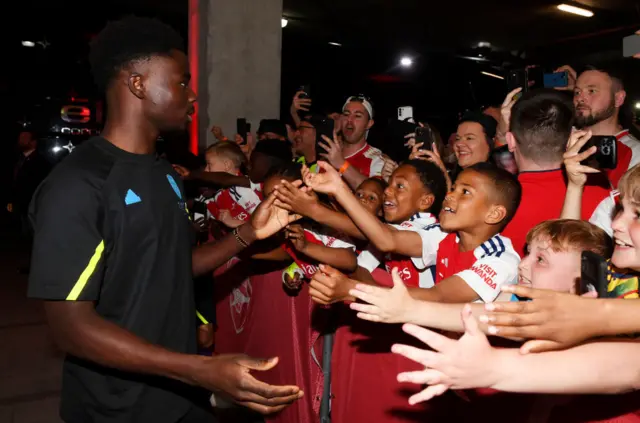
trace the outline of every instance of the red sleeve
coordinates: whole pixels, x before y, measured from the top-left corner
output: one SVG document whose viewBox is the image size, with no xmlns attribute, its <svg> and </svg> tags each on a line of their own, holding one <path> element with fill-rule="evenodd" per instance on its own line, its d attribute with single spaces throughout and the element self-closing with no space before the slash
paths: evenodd
<svg viewBox="0 0 640 423">
<path fill-rule="evenodd" d="M 633 152 L 628 146 L 621 142 L 617 140 L 617 154 L 618 162 L 616 168 L 612 170 L 606 172 L 610 182 L 614 188 L 617 188 L 619 182 L 621 178 L 628 169 L 631 162 Z"/>
</svg>

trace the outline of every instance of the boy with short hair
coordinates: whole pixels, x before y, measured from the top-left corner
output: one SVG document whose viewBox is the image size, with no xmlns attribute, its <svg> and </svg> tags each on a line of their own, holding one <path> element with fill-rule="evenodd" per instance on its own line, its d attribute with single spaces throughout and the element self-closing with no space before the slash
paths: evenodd
<svg viewBox="0 0 640 423">
<path fill-rule="evenodd" d="M 440 215 L 440 224 L 434 224 L 420 231 L 398 231 L 380 222 L 364 211 L 361 205 L 340 179 L 338 174 L 325 164 L 320 165 L 327 171 L 317 174 L 305 173 L 305 183 L 315 190 L 332 194 L 350 215 L 354 222 L 380 251 L 392 252 L 410 257 L 419 269 L 436 265 L 436 279 L 434 288 L 410 290 L 415 298 L 433 301 L 448 302 L 494 301 L 499 294 L 501 285 L 515 283 L 519 256 L 513 249 L 510 240 L 499 235 L 500 231 L 508 224 L 518 207 L 521 194 L 520 184 L 513 175 L 488 163 L 479 163 L 468 168 L 460 174 L 453 189 L 445 198 Z M 385 201 L 385 213 L 393 211 L 401 204 Z M 404 185 L 399 182 L 399 191 L 404 190 Z"/>
</svg>

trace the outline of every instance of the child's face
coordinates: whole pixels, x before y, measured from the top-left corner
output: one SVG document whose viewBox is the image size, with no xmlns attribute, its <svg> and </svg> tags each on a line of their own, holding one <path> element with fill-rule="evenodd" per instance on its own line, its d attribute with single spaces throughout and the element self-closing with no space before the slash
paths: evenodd
<svg viewBox="0 0 640 423">
<path fill-rule="evenodd" d="M 206 166 L 205 171 L 210 172 L 229 172 L 227 161 L 224 157 L 218 155 L 218 154 L 210 152 L 206 154 Z"/>
<path fill-rule="evenodd" d="M 619 268 L 627 269 L 640 270 L 640 223 L 639 219 L 640 213 L 640 207 L 635 206 L 624 197 L 622 203 L 623 208 L 614 219 L 612 223 L 613 235 L 615 243 L 615 248 L 612 257 L 612 263 Z"/>
<path fill-rule="evenodd" d="M 493 206 L 489 200 L 487 192 L 489 183 L 491 183 L 487 177 L 472 170 L 465 170 L 457 178 L 451 192 L 448 193 L 444 200 L 442 210 L 439 217 L 441 227 L 447 232 L 471 230 L 485 224 L 487 215 Z"/>
<path fill-rule="evenodd" d="M 384 192 L 380 184 L 369 180 L 367 180 L 360 185 L 356 191 L 355 195 L 364 207 L 376 216 L 381 216 L 382 208 Z"/>
<path fill-rule="evenodd" d="M 551 247 L 549 240 L 541 237 L 533 240 L 528 247 L 528 254 L 521 261 L 518 269 L 519 273 L 518 284 L 537 289 L 544 289 L 575 294 L 577 283 L 581 274 L 581 253 L 575 250 L 571 251 L 554 251 Z"/>
<path fill-rule="evenodd" d="M 432 203 L 433 196 L 428 191 L 422 182 L 414 167 L 409 165 L 402 165 L 395 170 L 390 178 L 388 187 L 385 189 L 383 197 L 384 202 L 383 205 L 384 218 L 389 223 L 401 223 L 409 220 L 415 213 L 428 211 Z"/>
</svg>

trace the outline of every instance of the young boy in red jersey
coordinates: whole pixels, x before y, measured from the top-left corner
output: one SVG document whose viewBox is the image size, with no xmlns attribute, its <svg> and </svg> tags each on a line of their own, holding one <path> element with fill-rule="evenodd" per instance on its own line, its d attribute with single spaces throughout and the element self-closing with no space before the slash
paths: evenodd
<svg viewBox="0 0 640 423">
<path fill-rule="evenodd" d="M 497 235 L 514 213 L 519 201 L 520 187 L 514 177 L 507 172 L 483 163 L 471 167 L 461 173 L 452 192 L 447 195 L 440 215 L 443 228 L 452 232 L 445 232 L 435 223 L 417 231 L 399 230 L 378 221 L 363 210 L 336 173 L 329 169 L 325 173 L 313 174 L 305 172 L 305 183 L 313 189 L 333 195 L 375 247 L 384 252 L 391 252 L 411 257 L 419 270 L 437 264 L 435 285 L 427 290 L 414 285 L 410 290 L 415 297 L 443 302 L 492 301 L 498 296 L 501 285 L 515 282 L 519 257 L 511 247 L 510 241 Z M 362 322 L 352 324 L 350 329 L 356 342 L 341 343 L 345 330 L 341 328 L 337 331 L 334 352 L 334 373 L 338 379 L 332 382 L 334 396 L 332 418 L 337 423 L 360 420 L 387 422 L 425 421 L 442 418 L 455 420 L 446 404 L 439 404 L 429 409 L 407 407 L 406 402 L 408 385 L 393 385 L 396 377 L 392 372 L 412 366 L 406 361 L 399 361 L 389 357 L 390 345 L 401 338 L 397 327 L 373 327 Z M 311 285 L 326 295 L 338 293 L 336 299 L 353 300 L 343 291 L 353 287 L 355 283 L 347 278 L 336 278 L 336 270 L 330 269 L 315 274 Z M 419 178 L 410 178 L 408 174 L 396 181 L 397 198 L 390 193 L 385 200 L 385 215 L 391 216 L 402 211 L 407 201 L 415 196 L 412 186 L 419 182 Z M 433 205 L 434 195 L 417 196 L 426 210 Z M 370 344 L 369 354 L 355 350 L 358 345 Z M 358 332 L 365 333 L 369 338 L 358 336 Z M 326 164 L 320 163 L 321 168 L 327 168 Z"/>
</svg>

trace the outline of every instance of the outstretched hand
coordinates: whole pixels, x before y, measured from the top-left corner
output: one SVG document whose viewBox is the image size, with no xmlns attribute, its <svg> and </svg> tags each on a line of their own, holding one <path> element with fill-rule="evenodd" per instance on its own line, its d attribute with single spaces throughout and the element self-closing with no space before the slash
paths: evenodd
<svg viewBox="0 0 640 423">
<path fill-rule="evenodd" d="M 358 311 L 357 316 L 362 319 L 374 322 L 389 323 L 406 323 L 407 319 L 406 315 L 416 301 L 411 297 L 407 288 L 400 277 L 397 268 L 392 268 L 392 277 L 394 285 L 392 289 L 363 284 L 359 284 L 353 289 L 349 291 L 350 295 L 367 303 L 365 304 L 353 302 L 350 306 L 351 309 Z"/>
<path fill-rule="evenodd" d="M 509 285 L 502 288 L 503 292 L 509 292 L 521 297 L 528 298 L 533 301 L 507 302 L 498 302 L 486 304 L 485 308 L 489 313 L 479 317 L 480 321 L 489 325 L 487 329 L 489 334 L 508 337 L 532 339 L 521 346 L 521 353 L 539 352 L 563 349 L 576 345 L 594 336 L 591 329 L 594 325 L 588 324 L 597 313 L 598 302 L 593 300 L 593 294 L 587 294 L 580 296 L 548 290 L 541 290 L 515 285 Z"/>
<path fill-rule="evenodd" d="M 250 372 L 257 371 L 267 371 L 275 367 L 278 362 L 278 358 L 264 359 L 257 359 L 241 354 L 230 354 L 207 358 L 196 376 L 196 384 L 234 402 L 265 415 L 272 414 L 280 411 L 303 396 L 303 392 L 296 386 L 280 386 L 270 385 L 256 379 Z"/>
<path fill-rule="evenodd" d="M 313 173 L 305 166 L 303 166 L 302 172 L 304 184 L 317 192 L 334 195 L 336 194 L 340 187 L 345 187 L 344 183 L 341 178 L 340 174 L 328 163 L 320 160 L 317 164 L 319 169 L 318 173 Z"/>
<path fill-rule="evenodd" d="M 497 370 L 500 364 L 497 355 L 497 350 L 491 347 L 487 338 L 480 330 L 468 304 L 462 311 L 462 318 L 465 330 L 464 335 L 458 340 L 454 340 L 427 329 L 415 325 L 407 324 L 403 326 L 403 330 L 428 345 L 433 350 L 425 350 L 406 345 L 396 345 L 392 346 L 392 352 L 402 355 L 424 366 L 426 370 L 398 374 L 398 381 L 429 385 L 426 389 L 408 399 L 411 405 L 429 400 L 444 393 L 449 389 L 465 389 L 487 387 L 493 386 L 498 381 Z"/>
<path fill-rule="evenodd" d="M 252 215 L 250 222 L 254 231 L 257 240 L 263 240 L 277 233 L 288 225 L 300 219 L 302 217 L 297 214 L 292 214 L 288 211 L 275 205 L 276 197 L 275 193 L 270 193 L 272 194 L 258 206 Z"/>
</svg>

